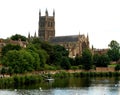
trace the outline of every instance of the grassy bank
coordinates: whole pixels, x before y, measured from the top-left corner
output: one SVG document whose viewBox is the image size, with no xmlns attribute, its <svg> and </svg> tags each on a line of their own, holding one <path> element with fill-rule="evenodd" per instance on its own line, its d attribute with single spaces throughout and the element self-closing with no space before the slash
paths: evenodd
<svg viewBox="0 0 120 95">
<path fill-rule="evenodd" d="M 42 83 L 43 82 L 45 78 L 43 76 L 43 75 L 27 74 L 29 75 L 13 75 L 12 77 L 4 78 L 0 78 L 0 89 L 11 88 L 20 88 L 18 87 L 22 88 L 27 85 L 27 86 L 34 85 L 40 83 Z M 57 78 L 67 78 L 74 77 L 78 78 L 89 77 L 118 77 L 120 76 L 120 72 L 80 72 L 70 73 L 63 71 L 55 74 L 48 74 L 44 75 L 45 76 L 52 77 L 56 79 Z"/>
<path fill-rule="evenodd" d="M 42 82 L 43 79 L 42 76 L 36 75 L 22 75 L 24 76 L 18 75 L 13 75 L 15 76 L 4 78 L 0 78 L 0 86 L 1 90 L 3 88 L 14 88 L 23 87 L 25 85 L 30 86 L 28 85 L 36 84 Z"/>
<path fill-rule="evenodd" d="M 65 72 L 61 72 L 59 73 L 55 73 L 57 74 L 53 75 L 53 77 L 58 78 L 59 77 L 60 78 L 73 77 L 119 77 L 120 76 L 120 72 L 79 72 L 71 73 Z"/>
</svg>

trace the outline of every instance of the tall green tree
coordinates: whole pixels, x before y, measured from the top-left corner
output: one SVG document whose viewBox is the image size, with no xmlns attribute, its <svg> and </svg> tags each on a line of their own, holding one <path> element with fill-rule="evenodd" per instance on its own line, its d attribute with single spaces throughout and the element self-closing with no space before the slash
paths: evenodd
<svg viewBox="0 0 120 95">
<path fill-rule="evenodd" d="M 33 53 L 27 52 L 29 51 L 21 50 L 19 51 L 15 50 L 11 50 L 10 52 L 9 50 L 3 58 L 3 62 L 2 63 L 4 66 L 12 68 L 15 73 L 23 73 L 29 71 L 35 70 L 38 66 L 37 63 L 38 65 L 39 59 L 36 58 L 39 58 L 37 54 L 36 55 Z"/>
<path fill-rule="evenodd" d="M 68 58 L 67 57 L 63 57 L 60 65 L 62 68 L 67 70 L 70 69 L 71 65 Z"/>
<path fill-rule="evenodd" d="M 75 59 L 74 66 L 82 65 L 82 57 L 80 56 L 76 56 Z"/>
<path fill-rule="evenodd" d="M 60 65 L 63 57 L 61 53 L 59 52 L 55 52 L 57 51 L 53 52 L 50 56 L 50 58 L 51 62 L 50 60 L 51 63 L 49 64 L 56 65 Z"/>
<path fill-rule="evenodd" d="M 37 53 L 39 56 L 39 63 L 40 67 L 44 67 L 44 66 L 46 63 L 49 57 L 49 56 L 45 50 L 41 49 L 41 47 L 37 46 L 40 44 L 31 44 L 27 45 L 27 46 L 26 50 L 32 53 Z M 38 59 L 38 58 L 37 57 L 37 59 Z"/>
<path fill-rule="evenodd" d="M 109 49 L 107 53 L 111 61 L 115 61 L 119 60 L 120 56 L 120 46 L 118 42 L 114 40 L 112 40 L 109 45 L 108 45 L 110 49 Z"/>
<path fill-rule="evenodd" d="M 93 65 L 97 66 L 98 68 L 100 65 L 99 61 L 100 59 L 100 55 L 98 54 L 94 54 L 93 57 Z"/>
<path fill-rule="evenodd" d="M 53 48 L 55 52 L 60 52 L 62 56 L 64 56 L 68 57 L 69 53 L 68 49 L 67 51 L 63 46 L 58 45 L 54 45 Z"/>
<path fill-rule="evenodd" d="M 119 50 L 120 48 L 120 46 L 118 42 L 114 40 L 112 40 L 108 46 L 111 48 L 109 49 L 114 49 Z"/>
<path fill-rule="evenodd" d="M 83 67 L 86 71 L 87 70 L 91 69 L 92 65 L 92 54 L 90 50 L 89 49 L 85 49 L 82 54 Z"/>
<path fill-rule="evenodd" d="M 37 51 L 39 52 L 38 53 L 40 60 L 40 67 L 42 67 L 43 68 L 47 62 L 47 61 L 49 57 L 49 56 L 45 50 L 41 49 Z"/>
<path fill-rule="evenodd" d="M 53 47 L 53 51 L 50 56 L 50 57 L 52 64 L 56 65 L 60 65 L 63 58 L 64 57 L 68 58 L 68 56 L 69 52 L 62 46 L 58 45 L 54 45 Z"/>
<path fill-rule="evenodd" d="M 110 60 L 107 54 L 102 54 L 99 59 L 99 65 L 102 67 L 107 67 L 109 65 L 110 61 Z"/>
<path fill-rule="evenodd" d="M 95 54 L 93 57 L 93 65 L 95 65 L 97 67 L 107 67 L 109 65 L 110 61 L 109 56 L 106 54 L 98 55 L 100 54 Z"/>
</svg>

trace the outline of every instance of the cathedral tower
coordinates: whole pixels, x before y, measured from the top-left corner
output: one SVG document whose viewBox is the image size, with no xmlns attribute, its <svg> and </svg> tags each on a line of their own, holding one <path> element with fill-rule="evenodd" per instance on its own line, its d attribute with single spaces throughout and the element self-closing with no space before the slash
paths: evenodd
<svg viewBox="0 0 120 95">
<path fill-rule="evenodd" d="M 38 33 L 39 38 L 45 41 L 50 41 L 48 40 L 52 37 L 55 37 L 55 12 L 53 9 L 53 16 L 49 16 L 47 9 L 46 8 L 45 15 L 46 16 L 41 16 L 41 11 L 39 11 L 39 20 Z"/>
</svg>

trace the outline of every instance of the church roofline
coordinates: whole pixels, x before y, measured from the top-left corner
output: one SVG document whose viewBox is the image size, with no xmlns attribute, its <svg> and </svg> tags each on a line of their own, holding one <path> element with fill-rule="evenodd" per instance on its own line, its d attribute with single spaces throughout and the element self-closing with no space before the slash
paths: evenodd
<svg viewBox="0 0 120 95">
<path fill-rule="evenodd" d="M 80 40 L 77 38 L 81 37 L 80 38 L 85 35 L 70 35 L 68 36 L 60 36 L 52 37 L 50 40 L 50 42 L 54 43 L 67 42 L 76 42 Z"/>
<path fill-rule="evenodd" d="M 85 35 L 67 35 L 65 36 L 55 36 L 56 38 L 59 37 L 74 37 L 83 36 Z"/>
</svg>

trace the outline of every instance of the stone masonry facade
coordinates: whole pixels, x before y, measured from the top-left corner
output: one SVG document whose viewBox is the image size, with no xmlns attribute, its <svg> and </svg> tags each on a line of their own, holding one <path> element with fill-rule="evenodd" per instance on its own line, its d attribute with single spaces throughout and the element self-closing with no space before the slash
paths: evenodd
<svg viewBox="0 0 120 95">
<path fill-rule="evenodd" d="M 45 16 L 41 16 L 41 11 L 39 11 L 39 22 L 38 27 L 39 25 L 38 30 L 38 36 L 41 40 L 46 41 L 48 41 L 54 44 L 57 44 L 65 47 L 67 51 L 68 49 L 69 53 L 69 57 L 73 58 L 77 55 L 81 55 L 83 50 L 86 48 L 89 48 L 89 39 L 88 34 L 86 38 L 85 35 L 81 35 L 80 32 L 78 35 L 62 36 L 55 36 L 55 11 L 53 11 L 53 16 L 49 16 L 48 13 L 48 12 L 46 9 Z"/>
</svg>

